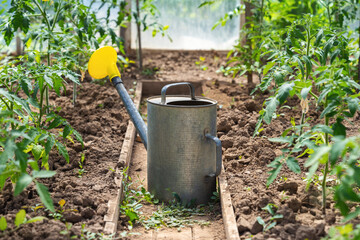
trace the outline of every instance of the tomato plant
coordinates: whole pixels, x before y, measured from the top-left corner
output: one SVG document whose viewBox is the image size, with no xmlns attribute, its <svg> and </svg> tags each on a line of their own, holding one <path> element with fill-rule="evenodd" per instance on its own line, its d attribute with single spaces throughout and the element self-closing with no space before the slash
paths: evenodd
<svg viewBox="0 0 360 240">
<path fill-rule="evenodd" d="M 271 184 L 276 178 L 284 163 L 294 172 L 301 173 L 297 158 L 309 153 L 310 157 L 304 166 L 309 168 L 306 179 L 310 182 L 313 176 L 320 166 L 324 165 L 322 182 L 323 204 L 323 210 L 325 214 L 326 194 L 326 182 L 329 171 L 337 166 L 336 161 L 330 152 L 330 136 L 337 136 L 346 137 L 346 128 L 342 122 L 351 118 L 360 110 L 359 101 L 359 96 L 360 85 L 351 78 L 353 69 L 349 67 L 353 60 L 349 57 L 359 50 L 352 47 L 352 39 L 343 32 L 334 31 L 330 28 L 318 28 L 319 24 L 309 15 L 302 20 L 296 22 L 288 28 L 285 49 L 273 51 L 272 60 L 264 67 L 264 79 L 258 87 L 262 90 L 269 89 L 274 81 L 274 95 L 266 100 L 264 109 L 260 111 L 260 117 L 256 128 L 255 135 L 263 122 L 270 124 L 276 112 L 278 106 L 286 102 L 289 97 L 296 97 L 300 100 L 301 116 L 299 124 L 292 120 L 292 126 L 284 131 L 281 137 L 269 139 L 274 142 L 287 143 L 288 147 L 283 150 L 283 155 L 279 156 L 268 166 L 272 168 L 267 184 Z M 324 120 L 323 124 L 311 126 L 306 122 L 306 115 L 310 107 L 319 111 L 320 119 Z M 333 159 L 329 164 L 329 159 Z"/>
<path fill-rule="evenodd" d="M 42 105 L 42 100 L 46 86 L 60 94 L 60 90 L 64 85 L 64 78 L 72 79 L 73 81 L 77 81 L 76 74 L 59 65 L 55 65 L 50 67 L 42 64 L 35 64 L 28 62 L 21 64 L 17 61 L 11 61 L 0 69 L 0 83 L 3 88 L 0 88 L 0 123 L 1 127 L 0 142 L 0 188 L 3 188 L 5 183 L 8 179 L 15 183 L 14 195 L 19 195 L 31 182 L 35 181 L 38 194 L 46 207 L 53 211 L 53 206 L 52 201 L 46 187 L 36 180 L 42 178 L 52 177 L 56 172 L 50 171 L 48 163 L 50 151 L 55 147 L 62 156 L 69 162 L 69 157 L 65 145 L 67 140 L 73 141 L 71 135 L 75 136 L 76 139 L 82 143 L 82 139 L 79 133 L 70 126 L 65 119 L 61 118 L 51 111 L 48 115 L 44 110 L 50 107 Z M 19 93 L 23 93 L 24 97 L 19 97 Z"/>
</svg>

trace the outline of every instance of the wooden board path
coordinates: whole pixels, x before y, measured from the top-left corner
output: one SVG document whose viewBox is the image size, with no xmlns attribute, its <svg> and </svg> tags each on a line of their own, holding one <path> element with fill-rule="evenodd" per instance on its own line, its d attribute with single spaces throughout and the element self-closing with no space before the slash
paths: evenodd
<svg viewBox="0 0 360 240">
<path fill-rule="evenodd" d="M 114 199 L 110 199 L 108 203 L 108 209 L 107 213 L 104 217 L 105 224 L 104 229 L 104 234 L 112 234 L 116 233 L 117 227 L 120 211 L 119 206 L 122 199 L 123 191 L 123 177 L 122 170 L 117 167 L 115 170 L 115 182 L 118 187 L 117 195 Z M 130 163 L 132 152 L 136 131 L 134 124 L 129 119 L 129 123 L 127 128 L 120 155 L 118 162 L 125 163 L 125 169 L 128 169 Z M 135 93 L 134 103 L 136 108 L 139 109 L 142 93 L 142 83 L 138 81 Z"/>
</svg>

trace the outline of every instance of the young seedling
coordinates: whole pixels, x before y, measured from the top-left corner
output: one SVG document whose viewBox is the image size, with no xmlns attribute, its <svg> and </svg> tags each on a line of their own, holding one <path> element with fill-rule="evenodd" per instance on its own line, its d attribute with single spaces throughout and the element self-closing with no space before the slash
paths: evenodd
<svg viewBox="0 0 360 240">
<path fill-rule="evenodd" d="M 261 210 L 266 210 L 271 216 L 268 222 L 267 223 L 259 216 L 256 218 L 259 224 L 263 226 L 263 231 L 265 232 L 269 230 L 275 226 L 276 226 L 276 219 L 280 219 L 284 217 L 282 216 L 284 215 L 278 214 L 277 215 L 273 209 L 273 208 L 277 209 L 278 207 L 274 204 L 268 204 Z"/>
<path fill-rule="evenodd" d="M 206 58 L 205 57 L 201 57 L 200 55 L 199 60 L 200 61 L 196 61 L 195 64 L 200 67 L 201 70 L 205 71 L 209 68 L 204 64 Z"/>
<path fill-rule="evenodd" d="M 48 215 L 54 218 L 54 219 L 63 221 L 64 220 L 63 217 L 63 213 L 66 212 L 76 212 L 79 210 L 73 209 L 64 209 L 64 204 L 65 206 L 66 202 L 64 199 L 62 199 L 58 202 L 59 206 L 59 209 L 56 209 L 56 211 L 52 213 L 51 213 Z"/>
<path fill-rule="evenodd" d="M 15 228 L 11 229 L 8 228 L 8 224 L 6 219 L 3 215 L 0 219 L 0 237 L 3 237 L 11 233 L 16 231 L 22 226 L 25 224 L 32 223 L 40 221 L 41 221 L 46 218 L 42 216 L 39 216 L 29 219 L 26 218 L 26 213 L 24 209 L 22 209 L 16 214 L 15 221 L 14 219 Z"/>
<path fill-rule="evenodd" d="M 158 206 L 158 210 L 148 217 L 143 216 L 141 211 L 143 200 L 148 203 L 157 205 L 160 200 L 155 199 L 153 195 L 146 191 L 142 185 L 139 185 L 135 190 L 130 187 L 133 185 L 132 179 L 126 174 L 126 170 L 124 170 L 123 187 L 124 185 L 124 199 L 120 207 L 120 211 L 129 218 L 129 224 L 128 229 L 131 230 L 135 222 L 139 222 L 147 229 L 165 227 L 172 227 L 176 228 L 180 231 L 183 227 L 195 224 L 204 225 L 208 225 L 210 222 L 192 219 L 192 217 L 196 215 L 203 215 L 205 211 L 204 207 L 200 206 L 197 208 L 188 207 L 192 204 L 190 203 L 185 207 L 181 202 L 181 200 L 177 194 L 173 193 L 175 198 L 167 204 L 162 204 Z M 215 199 L 216 195 L 214 195 Z"/>
<path fill-rule="evenodd" d="M 78 177 L 81 178 L 83 174 L 84 173 L 86 172 L 84 168 L 83 169 L 84 165 L 85 157 L 85 153 L 83 153 L 85 152 L 81 153 L 81 158 L 79 162 Z"/>
</svg>

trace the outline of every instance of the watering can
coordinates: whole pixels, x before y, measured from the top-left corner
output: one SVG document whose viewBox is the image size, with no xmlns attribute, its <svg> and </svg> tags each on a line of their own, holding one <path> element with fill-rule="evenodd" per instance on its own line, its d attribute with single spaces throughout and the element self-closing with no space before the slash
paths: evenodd
<svg viewBox="0 0 360 240">
<path fill-rule="evenodd" d="M 166 202 L 171 201 L 175 196 L 180 199 L 182 203 L 194 203 L 199 204 L 208 203 L 213 193 L 216 189 L 216 177 L 221 173 L 222 155 L 221 142 L 216 136 L 216 118 L 217 102 L 209 98 L 195 96 L 195 90 L 192 84 L 185 82 L 170 84 L 163 87 L 160 96 L 147 98 L 148 125 L 147 127 L 123 85 L 120 74 L 116 65 L 117 59 L 117 54 L 114 48 L 107 46 L 97 50 L 92 54 L 88 66 L 89 73 L 93 78 L 98 79 L 109 77 L 121 98 L 130 117 L 134 124 L 147 151 L 147 167 L 148 191 L 161 201 Z M 174 88 L 180 85 L 187 85 L 189 89 L 189 96 L 177 95 L 166 95 L 167 88 Z"/>
</svg>

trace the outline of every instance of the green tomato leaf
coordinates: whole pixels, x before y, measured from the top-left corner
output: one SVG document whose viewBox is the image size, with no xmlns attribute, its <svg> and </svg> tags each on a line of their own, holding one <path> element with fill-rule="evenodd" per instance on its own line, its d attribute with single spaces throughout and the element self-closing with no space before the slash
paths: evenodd
<svg viewBox="0 0 360 240">
<path fill-rule="evenodd" d="M 283 156 L 278 156 L 273 162 L 268 165 L 268 167 L 272 167 L 273 169 L 267 173 L 271 174 L 270 175 L 267 180 L 266 186 L 268 187 L 276 178 L 278 175 L 282 167 L 281 161 L 283 158 Z"/>
<path fill-rule="evenodd" d="M 53 121 L 52 121 L 48 127 L 48 130 L 58 127 L 64 120 L 62 118 L 58 116 L 57 115 Z"/>
<path fill-rule="evenodd" d="M 69 163 L 69 157 L 68 152 L 66 148 L 61 142 L 57 141 L 55 142 L 57 143 L 55 143 L 60 154 L 66 159 L 67 163 Z"/>
<path fill-rule="evenodd" d="M 47 84 L 48 84 L 52 89 L 54 85 L 53 82 L 52 78 L 50 77 L 46 74 L 44 74 L 44 79 Z"/>
<path fill-rule="evenodd" d="M 55 143 L 55 140 L 53 136 L 49 135 L 45 144 L 45 152 L 47 156 L 50 152 Z"/>
<path fill-rule="evenodd" d="M 303 59 L 306 65 L 306 76 L 309 76 L 312 69 L 312 63 L 309 57 L 305 55 L 304 54 Z"/>
<path fill-rule="evenodd" d="M 338 104 L 337 105 L 337 101 L 332 101 L 323 111 L 320 116 L 320 119 L 325 117 L 327 115 L 332 113 L 336 108 Z"/>
<path fill-rule="evenodd" d="M 277 95 L 278 100 L 279 99 L 281 105 L 286 100 L 290 93 L 290 92 L 293 88 L 295 84 L 293 83 L 284 83 L 279 89 Z"/>
<path fill-rule="evenodd" d="M 309 87 L 303 88 L 301 91 L 301 97 L 304 99 L 306 99 L 308 94 L 311 90 L 312 87 L 311 86 Z"/>
<path fill-rule="evenodd" d="M 330 152 L 329 160 L 331 164 L 331 166 L 334 166 L 339 158 L 343 153 L 344 151 L 348 140 L 339 138 L 335 138 L 334 144 L 332 144 Z"/>
<path fill-rule="evenodd" d="M 324 52 L 325 63 L 326 61 L 326 59 L 331 48 L 332 48 L 334 41 L 336 37 L 336 36 L 332 37 L 325 43 L 323 50 Z"/>
<path fill-rule="evenodd" d="M 298 162 L 294 157 L 290 157 L 286 159 L 286 163 L 290 170 L 298 174 L 302 173 L 301 172 L 301 170 Z"/>
<path fill-rule="evenodd" d="M 29 175 L 26 173 L 22 173 L 19 178 L 17 182 L 15 187 L 14 194 L 16 196 L 20 194 L 33 180 L 33 178 Z"/>
<path fill-rule="evenodd" d="M 337 49 L 331 54 L 330 59 L 330 63 L 332 64 L 336 58 L 341 52 L 341 50 L 339 49 Z"/>
<path fill-rule="evenodd" d="M 40 159 L 43 152 L 43 146 L 42 146 L 38 144 L 36 145 L 34 145 L 32 149 L 32 153 L 36 161 Z"/>
<path fill-rule="evenodd" d="M 293 56 L 294 59 L 297 63 L 303 77 L 305 76 L 304 66 L 303 64 L 298 56 Z"/>
<path fill-rule="evenodd" d="M 268 62 L 266 66 L 264 68 L 263 72 L 263 76 L 265 76 L 268 72 L 276 63 L 275 61 L 271 62 Z"/>
<path fill-rule="evenodd" d="M 74 129 L 73 128 L 72 133 L 75 137 L 82 145 L 83 149 L 84 147 L 84 145 L 82 137 L 80 133 Z"/>
<path fill-rule="evenodd" d="M 48 188 L 42 184 L 38 182 L 36 182 L 36 188 L 37 192 L 39 195 L 41 200 L 44 204 L 50 211 L 55 212 L 55 208 L 54 207 L 53 202 L 50 195 L 48 191 Z"/>
<path fill-rule="evenodd" d="M 6 24 L 5 26 L 5 30 L 3 30 L 4 34 L 4 38 L 7 46 L 9 46 L 14 36 L 14 34 L 13 30 L 10 25 L 11 24 Z"/>
<path fill-rule="evenodd" d="M 346 127 L 342 124 L 342 120 L 344 119 L 338 118 L 337 118 L 336 122 L 332 125 L 333 133 L 334 131 L 333 135 L 336 136 L 341 136 L 346 137 Z"/>
<path fill-rule="evenodd" d="M 33 171 L 32 176 L 33 174 L 33 178 L 48 178 L 53 177 L 56 173 L 56 171 L 49 171 L 42 170 L 38 171 Z"/>
<path fill-rule="evenodd" d="M 324 156 L 328 154 L 331 148 L 330 147 L 330 146 L 323 145 L 319 147 L 315 149 L 314 148 L 314 152 L 306 162 L 304 166 L 306 167 L 310 167 L 321 161 Z"/>
<path fill-rule="evenodd" d="M 328 87 L 324 89 L 323 90 L 320 94 L 317 102 L 319 105 L 323 99 L 331 92 L 332 88 L 331 86 L 329 87 Z"/>
<path fill-rule="evenodd" d="M 4 216 L 3 215 L 0 219 L 0 230 L 2 231 L 6 230 L 7 226 L 7 222 Z"/>
<path fill-rule="evenodd" d="M 272 120 L 273 114 L 276 111 L 277 105 L 278 107 L 279 103 L 278 99 L 274 97 L 275 98 L 271 98 L 270 101 L 267 102 L 267 104 L 264 115 L 264 121 L 268 124 L 270 124 L 271 120 Z"/>
<path fill-rule="evenodd" d="M 305 38 L 303 34 L 299 29 L 295 28 L 294 27 L 293 32 L 295 37 L 304 41 L 305 41 Z"/>
<path fill-rule="evenodd" d="M 275 71 L 273 75 L 276 83 L 279 84 L 283 83 L 284 82 L 284 78 L 283 74 L 279 71 Z"/>
<path fill-rule="evenodd" d="M 315 125 L 312 129 L 312 132 L 320 132 L 327 133 L 333 135 L 333 131 L 329 126 L 321 124 L 319 124 Z"/>
<path fill-rule="evenodd" d="M 71 131 L 71 127 L 69 125 L 65 125 L 63 132 L 63 137 L 64 139 L 69 135 Z"/>
<path fill-rule="evenodd" d="M 23 209 L 21 209 L 16 215 L 15 220 L 14 222 L 17 227 L 18 227 L 26 221 L 26 211 Z"/>
<path fill-rule="evenodd" d="M 347 98 L 348 107 L 353 117 L 354 115 L 359 108 L 359 102 L 360 102 L 358 98 Z"/>
<path fill-rule="evenodd" d="M 45 219 L 47 218 L 42 216 L 38 216 L 33 218 L 32 218 L 26 221 L 25 223 L 28 223 L 26 224 L 31 223 L 32 223 L 44 220 Z"/>
<path fill-rule="evenodd" d="M 320 43 L 324 35 L 323 33 L 324 33 L 323 29 L 322 29 L 317 33 L 316 38 L 314 45 L 314 46 L 318 46 Z"/>
</svg>

